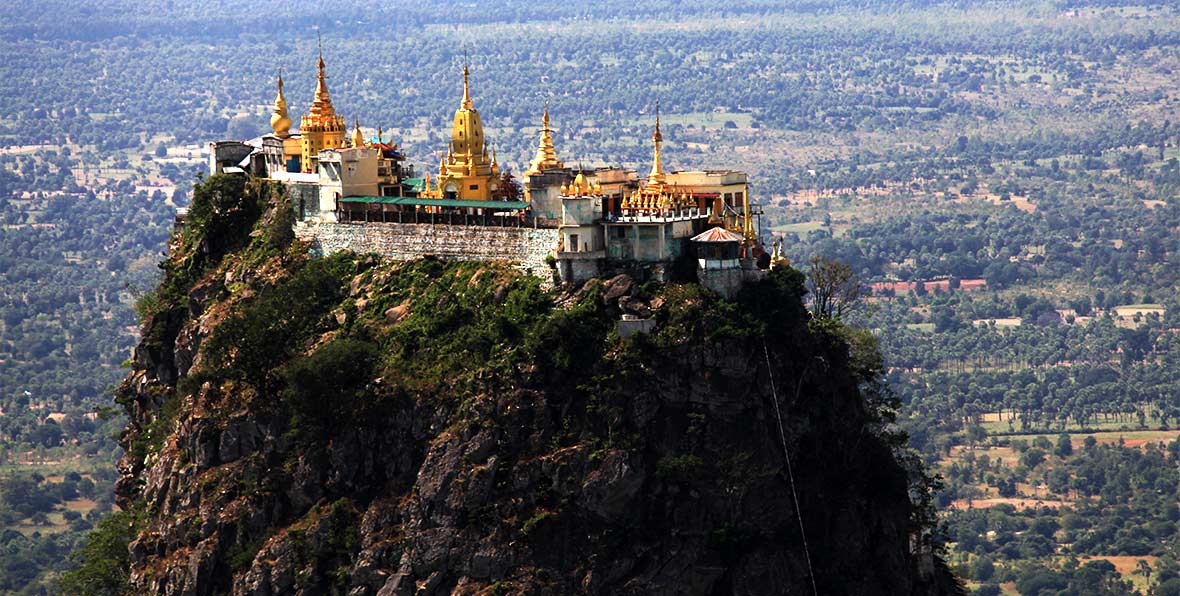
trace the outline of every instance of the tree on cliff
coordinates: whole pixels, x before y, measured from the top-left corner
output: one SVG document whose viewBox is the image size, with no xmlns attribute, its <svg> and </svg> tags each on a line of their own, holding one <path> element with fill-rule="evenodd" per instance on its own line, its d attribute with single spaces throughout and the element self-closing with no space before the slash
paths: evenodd
<svg viewBox="0 0 1180 596">
<path fill-rule="evenodd" d="M 821 318 L 840 319 L 854 308 L 861 299 L 868 296 L 869 290 L 861 281 L 848 264 L 818 255 L 809 259 L 808 288 L 811 298 L 813 316 Z"/>
</svg>

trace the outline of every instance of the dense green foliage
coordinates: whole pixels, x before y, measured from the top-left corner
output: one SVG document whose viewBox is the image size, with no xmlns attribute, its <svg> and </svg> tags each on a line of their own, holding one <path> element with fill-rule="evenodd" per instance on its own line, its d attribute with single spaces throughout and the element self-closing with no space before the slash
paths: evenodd
<svg viewBox="0 0 1180 596">
<path fill-rule="evenodd" d="M 64 574 L 59 584 L 61 592 L 81 596 L 124 596 L 128 590 L 126 570 L 130 563 L 129 545 L 139 530 L 140 523 L 134 512 L 120 511 L 102 520 L 96 529 L 88 534 L 85 545 L 78 549 L 73 556 L 79 563 L 77 567 Z"/>
</svg>

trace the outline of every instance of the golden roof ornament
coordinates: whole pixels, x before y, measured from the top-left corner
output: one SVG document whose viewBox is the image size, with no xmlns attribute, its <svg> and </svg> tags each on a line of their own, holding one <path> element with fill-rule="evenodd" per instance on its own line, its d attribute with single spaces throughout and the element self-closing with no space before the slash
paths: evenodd
<svg viewBox="0 0 1180 596">
<path fill-rule="evenodd" d="M 653 184 L 662 185 L 665 180 L 665 173 L 662 165 L 661 152 L 662 135 L 660 129 L 660 106 L 657 100 L 656 109 L 656 118 L 654 131 L 652 137 L 654 147 L 653 166 L 648 178 L 648 183 Z"/>
<path fill-rule="evenodd" d="M 322 43 L 317 34 L 317 41 L 319 53 L 317 64 L 317 83 L 311 110 L 311 114 L 320 116 L 329 117 L 335 114 L 330 97 L 326 82 L 325 62 L 323 56 L 322 47 Z"/>
<path fill-rule="evenodd" d="M 559 160 L 554 146 L 550 126 L 549 105 L 546 101 L 542 119 L 542 124 L 537 151 L 529 166 L 526 175 L 533 174 L 550 169 L 560 169 L 565 167 L 563 162 Z"/>
<path fill-rule="evenodd" d="M 317 81 L 313 101 L 307 113 L 301 118 L 301 131 L 334 131 L 345 132 L 346 125 L 342 116 L 337 115 L 332 104 L 326 81 L 325 64 L 322 49 L 322 42 L 317 35 L 317 43 L 319 50 L 317 65 Z"/>
<path fill-rule="evenodd" d="M 361 129 L 359 123 L 359 118 L 354 120 L 354 132 L 352 142 L 354 148 L 364 147 L 365 143 Z"/>
<path fill-rule="evenodd" d="M 288 113 L 287 105 L 283 91 L 283 83 L 281 69 L 277 81 L 277 94 L 275 99 L 270 123 L 275 135 L 285 139 L 290 136 L 290 129 L 292 121 Z"/>
<path fill-rule="evenodd" d="M 469 110 L 473 108 L 473 104 L 470 96 L 469 87 L 469 69 L 465 59 L 463 71 L 463 97 L 461 103 L 461 109 Z"/>
</svg>

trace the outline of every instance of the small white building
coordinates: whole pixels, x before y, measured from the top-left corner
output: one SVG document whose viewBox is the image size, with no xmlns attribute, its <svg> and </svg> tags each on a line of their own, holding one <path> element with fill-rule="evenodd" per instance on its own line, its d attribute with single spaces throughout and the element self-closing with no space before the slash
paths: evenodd
<svg viewBox="0 0 1180 596">
<path fill-rule="evenodd" d="M 743 240 L 741 236 L 718 226 L 710 229 L 696 236 L 691 239 L 697 255 L 697 270 L 698 280 L 701 285 L 727 298 L 736 296 L 745 277 L 741 260 L 741 246 Z"/>
</svg>

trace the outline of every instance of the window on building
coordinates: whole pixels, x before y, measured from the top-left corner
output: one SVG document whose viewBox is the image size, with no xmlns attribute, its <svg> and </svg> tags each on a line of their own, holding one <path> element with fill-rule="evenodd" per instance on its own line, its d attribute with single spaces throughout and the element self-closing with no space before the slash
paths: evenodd
<svg viewBox="0 0 1180 596">
<path fill-rule="evenodd" d="M 469 190 L 478 190 L 479 188 L 479 184 L 469 185 Z"/>
</svg>

